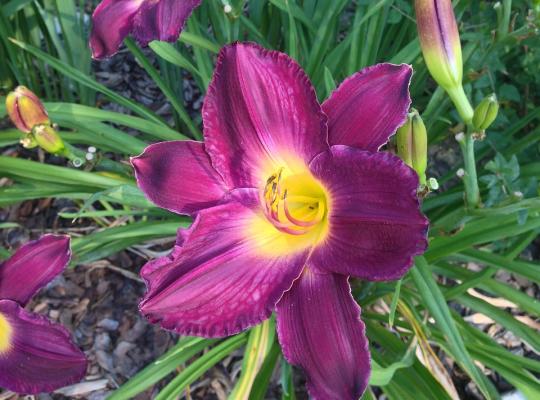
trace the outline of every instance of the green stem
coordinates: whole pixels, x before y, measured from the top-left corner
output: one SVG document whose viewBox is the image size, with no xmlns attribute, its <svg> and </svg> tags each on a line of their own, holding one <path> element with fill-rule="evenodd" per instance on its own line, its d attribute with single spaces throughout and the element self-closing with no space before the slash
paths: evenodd
<svg viewBox="0 0 540 400">
<path fill-rule="evenodd" d="M 445 89 L 455 106 L 459 114 L 462 119 L 466 124 L 470 124 L 473 118 L 474 112 L 466 95 L 461 84 L 457 87 Z"/>
<path fill-rule="evenodd" d="M 465 174 L 463 177 L 466 195 L 466 203 L 469 208 L 477 208 L 480 204 L 480 193 L 478 183 L 474 148 L 473 127 L 469 124 L 467 128 L 467 132 L 462 140 L 458 140 L 463 155 Z"/>
</svg>

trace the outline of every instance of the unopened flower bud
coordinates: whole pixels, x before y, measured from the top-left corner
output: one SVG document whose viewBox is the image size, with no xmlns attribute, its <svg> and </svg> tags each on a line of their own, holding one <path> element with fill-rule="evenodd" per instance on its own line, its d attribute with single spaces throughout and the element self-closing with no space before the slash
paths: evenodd
<svg viewBox="0 0 540 400">
<path fill-rule="evenodd" d="M 499 105 L 495 94 L 491 94 L 483 99 L 478 105 L 475 110 L 473 118 L 473 124 L 475 129 L 483 131 L 489 127 L 493 122 L 496 118 L 499 110 Z"/>
<path fill-rule="evenodd" d="M 462 63 L 462 56 L 460 40 L 451 0 L 415 0 L 415 6 L 417 22 L 417 27 L 422 50 L 426 64 L 432 76 L 437 82 L 441 86 L 445 89 L 461 85 L 463 68 Z"/>
<path fill-rule="evenodd" d="M 34 139 L 41 148 L 50 153 L 57 154 L 62 152 L 65 148 L 64 144 L 62 140 L 56 131 L 49 125 L 39 125 L 33 128 L 33 133 Z"/>
<path fill-rule="evenodd" d="M 425 172 L 427 167 L 427 133 L 423 121 L 417 111 L 413 109 L 407 116 L 407 121 L 398 130 L 396 136 L 397 150 L 398 154 L 406 164 L 413 168 L 419 176 L 420 184 L 426 185 L 426 176 Z"/>
<path fill-rule="evenodd" d="M 471 121 L 473 114 L 473 110 L 463 90 L 462 84 L 463 66 L 460 39 L 451 0 L 415 0 L 415 7 L 420 44 L 427 67 L 434 80 L 448 93 L 456 107 L 462 119 L 467 123 Z"/>
<path fill-rule="evenodd" d="M 26 133 L 30 133 L 35 125 L 50 124 L 48 115 L 43 105 L 37 96 L 27 88 L 23 86 L 18 86 L 14 91 L 10 92 L 6 98 L 6 108 L 9 116 L 14 125 L 20 130 Z"/>
</svg>

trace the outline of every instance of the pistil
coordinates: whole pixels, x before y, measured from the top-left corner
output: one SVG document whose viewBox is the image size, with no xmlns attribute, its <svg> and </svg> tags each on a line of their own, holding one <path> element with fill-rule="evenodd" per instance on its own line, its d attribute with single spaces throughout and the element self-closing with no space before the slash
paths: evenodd
<svg viewBox="0 0 540 400">
<path fill-rule="evenodd" d="M 285 177 L 284 168 L 280 168 L 266 180 L 262 199 L 265 209 L 267 217 L 278 230 L 294 235 L 302 235 L 309 232 L 324 220 L 326 213 L 326 200 L 324 192 L 318 183 L 308 174 L 298 174 Z"/>
</svg>

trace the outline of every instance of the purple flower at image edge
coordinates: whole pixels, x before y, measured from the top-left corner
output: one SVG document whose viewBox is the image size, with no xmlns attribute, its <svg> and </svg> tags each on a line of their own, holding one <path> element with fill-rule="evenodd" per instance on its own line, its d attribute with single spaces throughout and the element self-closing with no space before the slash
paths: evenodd
<svg viewBox="0 0 540 400">
<path fill-rule="evenodd" d="M 52 391 L 64 386 L 78 382 L 84 377 L 87 366 L 86 358 L 83 352 L 74 345 L 68 332 L 63 326 L 53 323 L 43 316 L 26 311 L 24 307 L 38 291 L 63 272 L 70 259 L 70 241 L 68 236 L 45 235 L 38 240 L 25 244 L 10 258 L 0 264 L 0 387 L 19 393 L 32 394 Z"/>
<path fill-rule="evenodd" d="M 186 21 L 194 9 L 201 4 L 201 0 L 104 0 L 96 8 L 92 17 L 93 24 L 90 39 L 90 44 L 93 58 L 100 59 L 114 55 L 118 50 L 122 42 L 130 34 L 143 46 L 154 40 L 174 42 L 178 39 Z"/>
<path fill-rule="evenodd" d="M 236 43 L 222 48 L 203 106 L 204 142 L 176 141 L 150 145 L 141 155 L 132 159 L 139 187 L 157 205 L 176 213 L 194 216 L 191 228 L 179 230 L 176 245 L 170 255 L 148 262 L 141 272 L 148 290 L 140 305 L 141 312 L 152 322 L 184 335 L 219 337 L 235 334 L 264 320 L 276 311 L 278 336 L 286 360 L 306 371 L 309 393 L 316 399 L 358 399 L 366 388 L 370 373 L 370 354 L 359 307 L 351 295 L 349 276 L 371 281 L 397 280 L 409 270 L 414 256 L 423 253 L 427 245 L 427 221 L 420 211 L 417 195 L 418 179 L 414 171 L 392 154 L 378 151 L 405 120 L 410 103 L 409 86 L 412 70 L 408 65 L 379 64 L 365 69 L 346 79 L 321 106 L 317 100 L 314 89 L 300 66 L 285 54 L 267 50 L 251 43 Z"/>
</svg>

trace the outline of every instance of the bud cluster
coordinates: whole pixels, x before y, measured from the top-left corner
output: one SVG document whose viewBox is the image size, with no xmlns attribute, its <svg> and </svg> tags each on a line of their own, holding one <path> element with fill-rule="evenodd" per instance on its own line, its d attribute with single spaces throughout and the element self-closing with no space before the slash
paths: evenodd
<svg viewBox="0 0 540 400">
<path fill-rule="evenodd" d="M 21 144 L 26 148 L 33 148 L 38 146 L 50 153 L 57 154 L 63 154 L 65 151 L 64 143 L 50 122 L 47 111 L 40 100 L 34 93 L 24 86 L 18 86 L 14 91 L 10 92 L 6 98 L 6 108 L 9 116 L 14 125 L 21 131 L 26 134 L 21 140 Z"/>
</svg>

